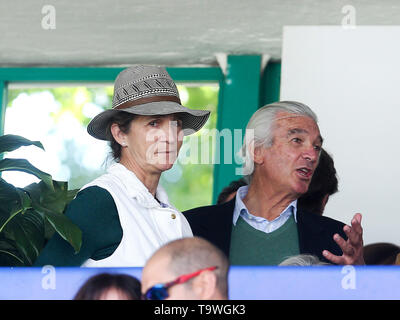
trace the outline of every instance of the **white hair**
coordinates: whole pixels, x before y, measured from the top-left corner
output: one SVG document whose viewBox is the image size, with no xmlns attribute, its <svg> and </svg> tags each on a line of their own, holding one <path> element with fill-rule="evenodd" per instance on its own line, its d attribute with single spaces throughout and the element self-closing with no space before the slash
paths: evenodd
<svg viewBox="0 0 400 320">
<path fill-rule="evenodd" d="M 313 111 L 307 106 L 299 102 L 291 101 L 281 101 L 263 106 L 254 113 L 250 119 L 247 125 L 242 147 L 238 154 L 243 160 L 243 174 L 247 183 L 250 183 L 254 168 L 254 161 L 250 154 L 249 145 L 254 148 L 261 147 L 267 148 L 273 145 L 275 123 L 276 117 L 278 113 L 283 112 L 299 115 L 306 116 L 312 119 L 317 123 L 317 117 Z"/>
<path fill-rule="evenodd" d="M 278 265 L 281 266 L 309 266 L 328 265 L 332 265 L 329 263 L 327 263 L 320 260 L 317 256 L 308 254 L 300 254 L 298 255 L 292 256 L 287 258 Z"/>
</svg>

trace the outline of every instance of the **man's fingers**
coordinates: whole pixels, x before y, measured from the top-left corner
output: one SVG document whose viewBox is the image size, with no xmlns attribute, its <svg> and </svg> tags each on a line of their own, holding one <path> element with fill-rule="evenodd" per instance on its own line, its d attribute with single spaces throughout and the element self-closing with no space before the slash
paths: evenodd
<svg viewBox="0 0 400 320">
<path fill-rule="evenodd" d="M 353 218 L 351 222 L 351 227 L 347 225 L 343 228 L 344 231 L 349 239 L 351 244 L 357 247 L 361 246 L 363 245 L 362 236 L 363 231 L 361 225 L 361 216 L 360 214 L 356 214 Z"/>
<path fill-rule="evenodd" d="M 362 235 L 363 231 L 361 224 L 362 216 L 360 213 L 356 213 L 358 214 L 355 214 L 351 222 L 352 228 L 354 231 L 361 235 Z"/>
<path fill-rule="evenodd" d="M 354 217 L 359 223 L 360 224 L 361 224 L 362 216 L 362 214 L 360 213 L 356 213 L 354 216 Z"/>
<path fill-rule="evenodd" d="M 343 264 L 343 257 L 341 256 L 337 256 L 333 254 L 329 251 L 327 250 L 325 250 L 322 252 L 324 257 L 328 260 L 335 264 L 339 264 L 337 265 Z"/>
<path fill-rule="evenodd" d="M 348 239 L 352 245 L 357 246 L 361 243 L 362 239 L 362 236 L 358 233 L 351 227 L 347 225 L 346 224 L 343 228 L 343 230 L 347 236 L 348 238 Z"/>
<path fill-rule="evenodd" d="M 334 238 L 335 242 L 339 245 L 342 250 L 344 254 L 349 255 L 351 255 L 350 256 L 354 254 L 354 248 L 338 234 L 335 234 L 333 238 Z"/>
<path fill-rule="evenodd" d="M 348 264 L 364 264 L 362 255 L 363 241 L 362 235 L 363 231 L 361 225 L 362 215 L 358 213 L 354 215 L 354 216 L 351 222 L 351 226 L 347 225 L 343 226 L 343 230 L 348 238 L 346 242 L 338 233 L 333 236 L 334 241 L 339 245 L 343 252 L 343 255 L 337 256 L 326 250 L 322 252 L 325 258 L 335 264 L 341 265 Z"/>
</svg>

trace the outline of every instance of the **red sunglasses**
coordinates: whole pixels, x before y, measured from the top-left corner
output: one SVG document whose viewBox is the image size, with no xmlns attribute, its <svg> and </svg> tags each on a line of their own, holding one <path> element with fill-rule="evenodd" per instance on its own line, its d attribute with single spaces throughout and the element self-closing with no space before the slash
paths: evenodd
<svg viewBox="0 0 400 320">
<path fill-rule="evenodd" d="M 143 300 L 164 300 L 169 296 L 168 289 L 177 284 L 181 284 L 184 283 L 197 276 L 204 271 L 212 271 L 218 268 L 216 267 L 218 266 L 211 266 L 213 267 L 204 268 L 192 273 L 179 276 L 178 278 L 170 282 L 163 284 L 157 284 L 148 289 L 144 295 L 142 297 Z"/>
</svg>

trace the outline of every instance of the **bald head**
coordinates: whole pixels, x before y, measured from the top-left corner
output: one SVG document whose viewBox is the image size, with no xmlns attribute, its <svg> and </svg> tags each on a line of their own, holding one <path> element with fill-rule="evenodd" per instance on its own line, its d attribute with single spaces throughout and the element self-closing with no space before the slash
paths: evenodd
<svg viewBox="0 0 400 320">
<path fill-rule="evenodd" d="M 205 268 L 216 266 L 217 270 L 203 272 L 197 277 L 185 284 L 180 285 L 182 290 L 184 289 L 193 293 L 193 288 L 194 284 L 206 279 L 207 275 L 215 281 L 213 296 L 222 299 L 227 299 L 228 294 L 227 275 L 228 275 L 229 263 L 227 258 L 222 251 L 206 240 L 198 237 L 193 237 L 176 240 L 168 243 L 155 252 L 151 258 L 147 261 L 142 273 L 142 281 L 143 293 L 152 286 L 157 283 L 165 283 L 173 280 L 182 275 L 192 273 Z M 186 297 L 190 298 L 190 294 L 187 291 Z M 193 297 L 194 300 L 200 297 Z"/>
</svg>

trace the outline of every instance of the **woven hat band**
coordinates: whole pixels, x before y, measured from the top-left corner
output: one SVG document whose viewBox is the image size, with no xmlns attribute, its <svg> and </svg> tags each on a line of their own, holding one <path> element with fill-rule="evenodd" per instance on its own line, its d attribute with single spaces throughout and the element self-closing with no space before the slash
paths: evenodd
<svg viewBox="0 0 400 320">
<path fill-rule="evenodd" d="M 140 105 L 153 102 L 157 102 L 168 101 L 175 102 L 179 104 L 181 104 L 181 102 L 179 98 L 175 96 L 151 96 L 149 97 L 144 97 L 139 99 L 133 100 L 128 101 L 121 104 L 114 108 L 113 109 L 119 110 L 128 108 L 133 106 Z"/>
</svg>

